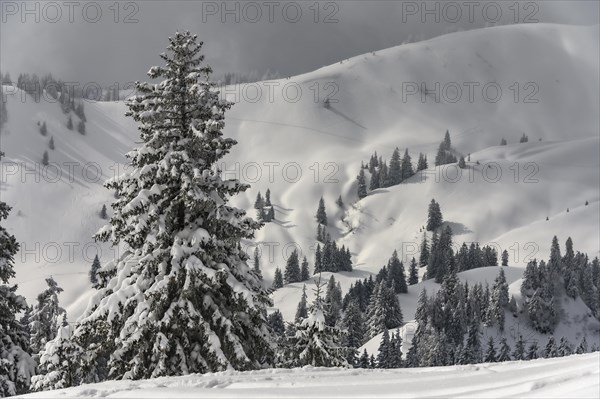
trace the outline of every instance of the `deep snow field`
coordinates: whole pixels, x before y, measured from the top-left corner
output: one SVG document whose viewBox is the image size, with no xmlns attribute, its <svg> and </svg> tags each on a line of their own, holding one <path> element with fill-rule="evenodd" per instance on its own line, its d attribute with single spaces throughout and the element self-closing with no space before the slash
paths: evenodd
<svg viewBox="0 0 600 399">
<path fill-rule="evenodd" d="M 249 372 L 225 372 L 137 381 L 113 381 L 48 392 L 42 392 L 23 396 L 30 398 L 81 398 L 85 397 L 134 398 L 291 398 L 299 397 L 346 398 L 437 398 L 450 397 L 473 398 L 598 398 L 600 394 L 600 353 L 530 361 L 480 364 L 475 365 L 405 369 L 378 369 L 374 370 L 306 367 L 301 369 L 271 369 Z"/>
</svg>

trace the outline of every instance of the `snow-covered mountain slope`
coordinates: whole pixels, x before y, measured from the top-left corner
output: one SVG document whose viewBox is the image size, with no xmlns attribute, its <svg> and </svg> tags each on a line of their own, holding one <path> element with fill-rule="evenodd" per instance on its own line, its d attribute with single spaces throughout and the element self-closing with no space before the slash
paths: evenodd
<svg viewBox="0 0 600 399">
<path fill-rule="evenodd" d="M 348 370 L 332 368 L 272 369 L 247 372 L 225 372 L 137 381 L 111 381 L 61 390 L 52 391 L 52 397 L 75 397 L 182 398 L 280 398 L 303 397 L 356 398 L 362 397 L 425 398 L 448 397 L 475 398 L 552 398 L 556 397 L 597 398 L 600 394 L 600 354 L 592 353 L 561 358 L 543 359 L 521 362 L 492 363 L 475 365 L 405 369 Z M 37 399 L 48 397 L 47 391 L 24 396 Z"/>
<path fill-rule="evenodd" d="M 377 271 L 396 249 L 404 260 L 416 255 L 429 201 L 435 197 L 455 233 L 455 241 L 494 242 L 511 253 L 511 265 L 522 265 L 531 257 L 546 258 L 552 236 L 557 233 L 562 243 L 570 234 L 577 249 L 598 256 L 600 209 L 598 84 L 598 28 L 534 24 L 499 27 L 458 33 L 363 55 L 294 78 L 226 88 L 227 97 L 238 102 L 227 115 L 226 133 L 240 141 L 222 167 L 253 186 L 233 202 L 251 211 L 256 194 L 270 187 L 277 220 L 257 232 L 256 241 L 262 244 L 262 270 L 269 284 L 276 266 L 284 267 L 286 254 L 296 245 L 312 264 L 316 226 L 314 218 L 319 198 L 323 196 L 328 209 L 330 235 L 351 249 L 356 271 L 348 275 L 346 284 Z M 2 132 L 2 199 L 14 207 L 6 225 L 22 245 L 15 267 L 20 290 L 31 302 L 44 285 L 43 277 L 52 274 L 66 291 L 60 296 L 73 321 L 84 309 L 91 290 L 86 276 L 97 247 L 91 236 L 105 222 L 97 216 L 103 203 L 109 204 L 113 195 L 101 186 L 102 180 L 111 177 L 137 139 L 135 124 L 123 116 L 126 107 L 121 103 L 85 103 L 87 135 L 65 129 L 66 118 L 57 104 L 37 103 L 16 93 L 8 96 L 8 122 Z M 375 191 L 358 202 L 355 179 L 360 165 L 375 151 L 388 160 L 394 147 L 408 148 L 415 161 L 419 151 L 427 154 L 431 165 L 446 128 L 450 130 L 454 148 L 465 154 L 471 153 L 470 166 L 458 182 L 435 178 L 446 171 L 452 180 L 454 167 L 432 168 L 400 186 Z M 59 163 L 63 176 L 55 182 L 51 170 L 37 182 L 34 174 L 22 175 L 22 170 L 40 162 L 50 136 L 54 136 L 56 150 L 49 150 L 50 161 Z M 296 306 L 299 294 L 274 293 L 277 307 Z M 408 94 L 415 84 L 433 91 L 439 82 L 441 102 L 435 102 L 435 95 Z M 103 262 L 111 258 L 116 252 L 101 244 Z M 48 123 L 48 137 L 41 137 L 37 121 Z M 462 89 L 461 99 L 452 103 L 453 91 L 457 83 Z M 503 91 L 500 100 L 493 102 L 493 85 Z M 523 132 L 531 138 L 528 144 L 517 143 Z M 345 205 L 342 211 L 334 202 L 341 194 Z M 503 175 L 496 183 L 493 168 L 499 168 Z M 504 136 L 510 145 L 496 146 Z M 71 174 L 69 162 L 77 162 Z M 474 87 L 472 102 L 468 87 Z M 322 102 L 329 97 L 329 108 Z"/>
</svg>

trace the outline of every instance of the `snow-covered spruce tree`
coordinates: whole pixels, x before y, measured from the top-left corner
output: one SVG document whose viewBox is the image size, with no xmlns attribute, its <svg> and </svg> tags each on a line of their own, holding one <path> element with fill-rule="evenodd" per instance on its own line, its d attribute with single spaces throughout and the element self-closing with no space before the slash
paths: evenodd
<svg viewBox="0 0 600 399">
<path fill-rule="evenodd" d="M 260 267 L 260 254 L 258 248 L 259 247 L 256 247 L 253 253 L 253 270 L 260 279 L 262 279 L 262 273 Z"/>
<path fill-rule="evenodd" d="M 30 328 L 31 340 L 30 345 L 34 355 L 38 353 L 44 348 L 46 343 L 52 340 L 56 335 L 61 315 L 65 315 L 65 310 L 59 306 L 59 301 L 58 296 L 63 290 L 52 277 L 45 279 L 48 287 L 37 296 L 37 302 L 33 310 L 31 317 Z"/>
<path fill-rule="evenodd" d="M 31 383 L 31 389 L 35 391 L 39 391 L 65 388 L 79 384 L 82 378 L 81 370 L 78 365 L 78 360 L 83 354 L 84 350 L 75 343 L 71 338 L 71 328 L 66 321 L 66 317 L 63 313 L 61 324 L 60 322 L 52 340 L 46 343 L 40 354 L 39 359 L 38 375 L 34 376 Z"/>
<path fill-rule="evenodd" d="M 382 336 L 378 350 L 377 363 L 377 367 L 385 369 L 392 368 L 392 351 L 389 332 L 386 327 L 383 332 Z"/>
<path fill-rule="evenodd" d="M 412 160 L 408 152 L 408 149 L 405 149 L 405 152 L 403 158 L 402 157 L 401 170 L 402 180 L 405 180 L 414 175 L 414 170 L 412 164 Z"/>
<path fill-rule="evenodd" d="M 301 281 L 305 281 L 309 279 L 311 275 L 310 273 L 308 261 L 306 257 L 307 256 L 304 256 L 302 261 L 301 268 Z"/>
<path fill-rule="evenodd" d="M 348 363 L 352 364 L 358 354 L 357 349 L 363 344 L 364 330 L 364 319 L 359 307 L 353 298 L 348 305 L 344 314 L 342 324 L 344 331 L 343 341 L 345 346 L 348 348 L 348 353 L 347 357 Z"/>
<path fill-rule="evenodd" d="M 511 351 L 510 347 L 507 342 L 506 338 L 503 335 L 500 341 L 500 346 L 497 359 L 498 362 L 503 362 L 510 361 L 511 359 L 510 353 Z"/>
<path fill-rule="evenodd" d="M 367 191 L 365 179 L 364 169 L 362 168 L 361 168 L 357 177 L 357 194 L 359 199 L 361 199 L 367 196 Z"/>
<path fill-rule="evenodd" d="M 525 344 L 522 335 L 519 335 L 519 337 L 517 340 L 515 344 L 515 348 L 512 354 L 514 360 L 525 360 Z"/>
<path fill-rule="evenodd" d="M 489 363 L 496 362 L 497 360 L 497 355 L 495 347 L 494 339 L 491 335 L 488 340 L 486 352 L 484 359 L 484 362 Z"/>
<path fill-rule="evenodd" d="M 283 276 L 281 272 L 280 268 L 276 268 L 274 275 L 274 278 L 272 287 L 273 289 L 277 289 L 282 288 L 284 284 L 283 280 Z"/>
<path fill-rule="evenodd" d="M 93 287 L 97 287 L 98 281 L 98 273 L 101 268 L 101 265 L 99 260 L 98 255 L 96 255 L 91 266 L 90 271 L 90 283 L 91 281 Z"/>
<path fill-rule="evenodd" d="M 402 178 L 402 168 L 400 155 L 400 151 L 397 146 L 394 150 L 390 160 L 388 172 L 389 184 L 391 186 L 397 185 L 401 183 L 403 179 Z"/>
<path fill-rule="evenodd" d="M 533 341 L 528 348 L 527 351 L 526 359 L 529 360 L 533 360 L 538 358 L 539 357 L 538 353 L 539 349 L 537 343 L 537 341 Z"/>
<path fill-rule="evenodd" d="M 328 223 L 327 218 L 326 210 L 323 197 L 321 197 L 319 201 L 318 209 L 317 210 L 316 217 L 317 223 L 318 223 L 326 227 Z"/>
<path fill-rule="evenodd" d="M 286 267 L 284 271 L 284 280 L 286 284 L 288 284 L 301 281 L 301 272 L 299 262 L 299 257 L 298 252 L 295 248 L 287 260 Z"/>
<path fill-rule="evenodd" d="M 296 314 L 295 315 L 295 323 L 297 324 L 301 322 L 302 320 L 308 316 L 308 306 L 307 302 L 306 285 L 303 285 L 303 289 L 301 298 L 297 306 Z"/>
<path fill-rule="evenodd" d="M 413 285 L 418 283 L 419 278 L 418 274 L 417 265 L 415 258 L 413 257 L 410 264 L 408 283 L 408 284 Z"/>
<path fill-rule="evenodd" d="M 404 267 L 402 262 L 399 259 L 398 254 L 395 249 L 392 256 L 388 261 L 387 268 L 389 281 L 393 282 L 395 289 L 395 293 L 407 293 L 407 285 Z"/>
<path fill-rule="evenodd" d="M 403 317 L 401 308 L 393 287 L 388 287 L 385 281 L 380 281 L 377 285 L 372 296 L 367 311 L 368 325 L 367 337 L 370 338 L 384 331 L 384 329 L 393 329 L 401 326 L 403 322 Z"/>
<path fill-rule="evenodd" d="M 251 239 L 261 224 L 246 216 L 244 211 L 228 205 L 229 197 L 249 188 L 235 179 L 223 180 L 217 162 L 236 144 L 235 140 L 223 137 L 224 113 L 232 104 L 221 99 L 208 78 L 210 67 L 202 66 L 201 43 L 188 31 L 169 38 L 168 52 L 160 54 L 167 66 L 150 68 L 150 79 L 163 79 L 159 84 L 136 83 L 136 91 L 141 94 L 129 100 L 127 114 L 140 124 L 142 146 L 127 154 L 132 170 L 107 182 L 106 188 L 117 190 L 119 197 L 113 205 L 114 212 L 110 224 L 97 233 L 96 238 L 104 241 L 110 239 L 114 245 L 124 242 L 129 249 L 113 267 L 112 277 L 91 301 L 73 334 L 73 339 L 88 352 L 80 365 L 89 378 L 136 379 L 217 371 L 228 369 L 247 370 L 272 364 L 273 348 L 267 323 L 265 307 L 270 301 L 258 278 L 246 263 L 248 256 L 241 250 L 240 239 Z M 104 360 L 108 363 L 108 375 L 98 369 L 92 377 L 90 369 Z"/>
<path fill-rule="evenodd" d="M 443 222 L 443 218 L 439 204 L 433 199 L 432 199 L 429 206 L 428 211 L 428 218 L 426 227 L 428 231 L 433 231 L 437 229 L 441 226 Z"/>
<path fill-rule="evenodd" d="M 16 275 L 13 268 L 14 256 L 18 252 L 19 246 L 14 236 L 8 233 L 3 226 L 3 222 L 7 217 L 11 208 L 5 203 L 0 200 L 0 397 L 26 393 L 29 388 L 31 376 L 35 373 L 35 363 L 29 353 L 29 346 L 27 330 L 15 316 L 27 308 L 25 299 L 16 293 L 17 286 L 9 286 L 8 281 Z M 4 155 L 0 151 L 0 158 Z"/>
<path fill-rule="evenodd" d="M 508 266 L 509 255 L 507 251 L 508 250 L 504 250 L 501 255 L 502 266 Z"/>
<path fill-rule="evenodd" d="M 507 308 L 509 301 L 508 286 L 503 269 L 501 269 L 495 280 L 492 292 L 489 313 L 490 325 L 497 325 L 500 331 L 504 331 L 505 317 L 505 309 Z"/>
<path fill-rule="evenodd" d="M 296 367 L 300 367 L 310 365 L 317 367 L 332 367 L 347 366 L 348 364 L 345 358 L 347 351 L 341 344 L 341 331 L 336 327 L 327 326 L 325 322 L 325 304 L 321 293 L 324 285 L 319 280 L 316 284 L 315 295 L 315 299 L 308 311 L 308 315 L 296 324 L 296 333 L 292 340 L 288 357 L 289 366 Z"/>
<path fill-rule="evenodd" d="M 325 321 L 328 326 L 337 326 L 341 320 L 342 302 L 342 295 L 341 288 L 338 282 L 337 286 L 333 274 L 328 281 L 324 303 L 325 309 Z"/>
</svg>

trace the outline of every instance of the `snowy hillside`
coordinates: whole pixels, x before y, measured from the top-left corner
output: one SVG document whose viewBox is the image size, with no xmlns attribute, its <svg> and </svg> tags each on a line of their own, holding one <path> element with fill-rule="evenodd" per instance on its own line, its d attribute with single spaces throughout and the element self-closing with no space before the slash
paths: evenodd
<svg viewBox="0 0 600 399">
<path fill-rule="evenodd" d="M 225 133 L 239 141 L 222 169 L 234 170 L 239 162 L 239 178 L 253 187 L 233 201 L 254 215 L 253 204 L 257 193 L 270 187 L 276 220 L 258 231 L 255 242 L 262 243 L 261 268 L 269 285 L 276 266 L 282 267 L 293 245 L 297 246 L 313 267 L 316 224 L 314 216 L 320 196 L 324 197 L 329 219 L 329 234 L 352 251 L 355 271 L 339 278 L 345 289 L 355 279 L 377 272 L 396 249 L 405 262 L 417 253 L 429 201 L 435 197 L 455 234 L 455 241 L 494 242 L 511 253 L 510 264 L 518 268 L 533 257 L 547 258 L 550 240 L 556 233 L 562 242 L 571 235 L 577 249 L 598 256 L 600 202 L 597 172 L 600 165 L 598 126 L 598 28 L 537 24 L 499 27 L 459 33 L 363 55 L 303 75 L 275 81 L 274 97 L 269 99 L 269 85 L 257 84 L 263 95 L 256 101 L 249 101 L 250 85 L 224 89 L 232 100 L 247 92 L 227 115 Z M 53 275 L 65 291 L 60 297 L 73 322 L 85 308 L 91 288 L 86 274 L 97 247 L 90 236 L 105 223 L 99 216 L 100 208 L 113 200 L 112 193 L 102 187 L 138 139 L 134 122 L 124 117 L 125 107 L 120 103 L 86 103 L 87 131 L 85 136 L 65 128 L 65 117 L 57 104 L 36 103 L 17 92 L 8 96 L 8 122 L 2 131 L 3 169 L 2 199 L 14 207 L 7 221 L 8 230 L 23 244 L 15 262 L 20 292 L 31 302 L 44 286 L 44 276 Z M 408 149 L 414 161 L 419 152 L 427 153 L 431 168 L 399 186 L 377 190 L 358 202 L 355 179 L 361 164 L 375 151 L 388 160 L 395 146 Z M 447 128 L 455 149 L 472 157 L 467 169 L 475 176 L 472 182 L 465 175 L 456 182 L 435 179 L 448 167 L 432 168 L 434 154 Z M 21 172 L 41 160 L 50 136 L 54 136 L 57 148 L 49 153 L 50 161 L 60 164 L 61 179 L 37 178 Z M 451 104 L 445 95 L 438 104 L 431 95 L 407 94 L 414 83 L 431 88 L 456 83 L 463 88 L 461 100 Z M 287 319 L 298 301 L 300 284 L 274 293 L 276 307 L 281 307 Z M 485 99 L 481 89 L 488 83 L 498 83 L 503 95 L 496 103 Z M 502 176 L 497 183 L 484 180 L 482 173 L 490 161 L 501 169 Z M 410 299 L 400 298 L 408 320 L 416 296 L 411 287 Z M 115 252 L 102 243 L 101 261 L 111 260 Z M 301 88 L 302 96 L 294 103 L 293 87 L 283 94 L 286 83 Z M 466 82 L 477 82 L 474 101 L 469 101 Z M 48 137 L 40 136 L 38 121 L 48 123 Z M 334 203 L 340 194 L 345 204 L 343 211 Z M 523 132 L 529 136 L 530 143 L 517 143 Z M 512 85 L 517 83 L 520 91 L 516 102 Z M 550 64 L 539 53 L 554 54 Z M 497 146 L 501 138 L 507 138 L 509 146 Z M 69 162 L 77 162 L 69 179 Z M 517 269 L 510 281 L 520 277 Z M 322 102 L 330 97 L 329 108 Z M 258 164 L 260 175 L 254 180 Z M 41 198 L 47 206 L 39 206 Z"/>
<path fill-rule="evenodd" d="M 272 369 L 248 372 L 226 372 L 136 381 L 111 381 L 51 392 L 53 397 L 77 398 L 92 397 L 163 398 L 224 398 L 228 397 L 251 398 L 326 397 L 337 398 L 384 397 L 397 398 L 424 398 L 447 397 L 476 398 L 552 398 L 556 397 L 597 398 L 600 394 L 600 355 L 595 353 L 561 358 L 494 364 L 408 369 L 374 370 L 348 370 L 332 368 Z M 48 391 L 24 396 L 32 398 L 48 398 Z"/>
</svg>

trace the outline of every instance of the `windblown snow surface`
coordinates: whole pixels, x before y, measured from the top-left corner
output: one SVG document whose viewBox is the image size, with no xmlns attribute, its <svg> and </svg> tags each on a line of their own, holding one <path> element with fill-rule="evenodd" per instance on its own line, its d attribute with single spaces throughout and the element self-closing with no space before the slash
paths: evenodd
<svg viewBox="0 0 600 399">
<path fill-rule="evenodd" d="M 134 398 L 293 398 L 297 397 L 348 398 L 435 398 L 450 397 L 473 398 L 600 398 L 600 353 L 594 353 L 557 358 L 528 361 L 427 368 L 375 370 L 306 367 L 299 369 L 271 369 L 248 372 L 237 372 L 233 371 L 136 381 L 113 381 L 48 392 L 43 392 L 24 396 L 30 398 L 64 398 L 87 397 Z"/>
</svg>

